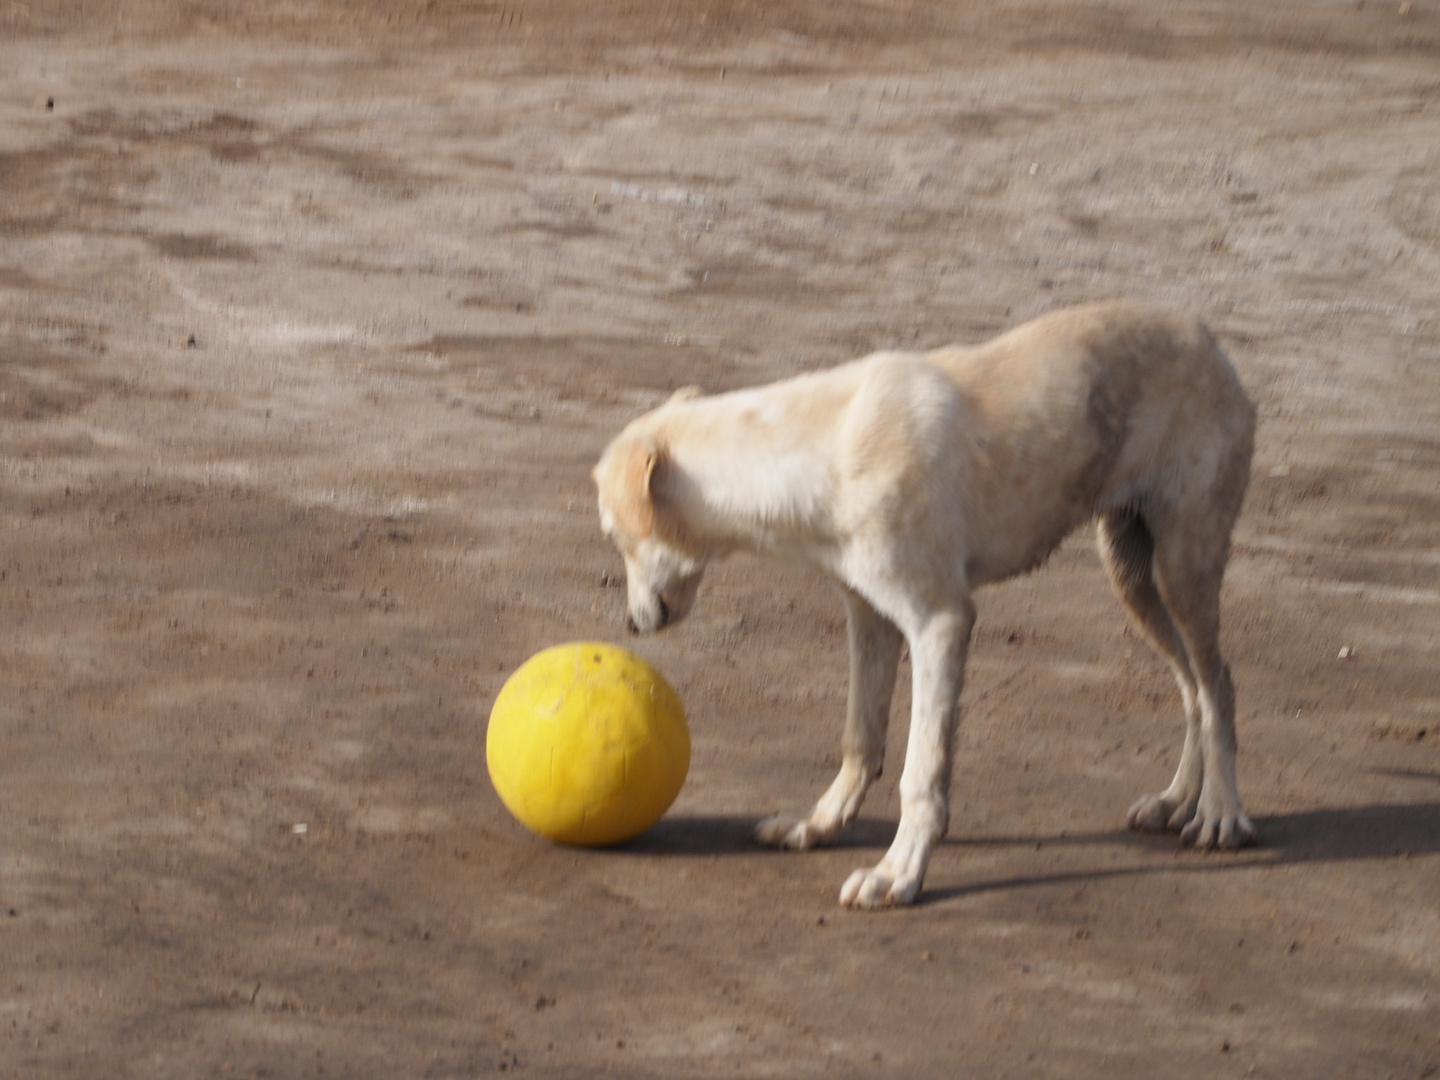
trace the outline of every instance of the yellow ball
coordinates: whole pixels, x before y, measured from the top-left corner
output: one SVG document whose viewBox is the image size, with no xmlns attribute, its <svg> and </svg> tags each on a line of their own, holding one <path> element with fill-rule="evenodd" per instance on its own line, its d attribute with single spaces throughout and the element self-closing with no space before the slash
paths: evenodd
<svg viewBox="0 0 1440 1080">
<path fill-rule="evenodd" d="M 566 844 L 602 846 L 632 838 L 657 822 L 679 794 L 689 769 L 690 741 L 682 704 L 673 689 L 649 663 L 623 649 L 604 643 L 581 642 L 552 647 L 535 655 L 513 673 L 501 689 L 492 709 L 487 736 L 487 763 L 491 779 L 504 804 L 519 821 L 538 834 Z"/>
</svg>

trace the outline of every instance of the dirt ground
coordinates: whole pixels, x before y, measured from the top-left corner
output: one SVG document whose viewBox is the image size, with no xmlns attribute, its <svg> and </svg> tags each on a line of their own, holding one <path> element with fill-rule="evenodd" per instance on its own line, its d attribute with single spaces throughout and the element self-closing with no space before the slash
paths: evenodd
<svg viewBox="0 0 1440 1080">
<path fill-rule="evenodd" d="M 224 0 L 0 3 L 0 1078 L 627 1076 L 1428 1077 L 1440 1073 L 1440 9 L 1435 0 L 1148 3 L 345 0 L 249 5 Z M 713 570 L 690 622 L 640 645 L 687 701 L 695 750 L 688 786 L 660 826 L 617 851 L 571 851 L 531 837 L 509 818 L 489 785 L 482 747 L 490 703 L 507 673 L 541 646 L 584 637 L 624 641 L 619 560 L 599 536 L 588 470 L 611 433 L 679 385 L 732 388 L 826 365 L 878 348 L 976 340 L 1061 305 L 1113 296 L 1201 313 L 1232 355 L 1263 414 L 1254 476 L 1227 583 L 1224 640 L 1239 691 L 1240 783 L 1263 843 L 1239 855 L 1198 855 L 1121 827 L 1131 798 L 1165 784 L 1179 751 L 1179 705 L 1168 673 L 1126 626 L 1084 534 L 1035 575 L 982 593 L 955 779 L 952 826 L 915 909 L 863 916 L 837 907 L 843 877 L 880 856 L 898 817 L 892 767 L 843 847 L 799 856 L 756 850 L 748 831 L 764 813 L 807 807 L 837 767 L 845 665 L 841 604 L 825 582 L 743 558 Z M 894 766 L 905 738 L 903 691 L 890 741 Z"/>
</svg>

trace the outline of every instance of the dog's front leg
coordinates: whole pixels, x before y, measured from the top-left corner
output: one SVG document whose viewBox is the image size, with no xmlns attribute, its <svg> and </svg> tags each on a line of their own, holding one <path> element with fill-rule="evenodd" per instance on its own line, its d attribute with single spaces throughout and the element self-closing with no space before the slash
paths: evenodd
<svg viewBox="0 0 1440 1080">
<path fill-rule="evenodd" d="M 867 790 L 882 769 L 890 707 L 903 637 L 898 629 L 855 592 L 845 589 L 850 676 L 840 772 L 807 818 L 781 813 L 765 819 L 756 827 L 756 840 L 764 845 L 802 850 L 829 843 L 856 817 Z"/>
<path fill-rule="evenodd" d="M 900 782 L 901 818 L 895 839 L 881 862 L 872 869 L 855 871 L 841 889 L 841 902 L 844 906 L 872 909 L 913 902 L 918 894 L 933 850 L 948 829 L 949 787 L 959 699 L 974 613 L 968 599 L 961 610 L 934 614 L 911 641 L 914 688 L 911 723 L 904 767 Z"/>
</svg>

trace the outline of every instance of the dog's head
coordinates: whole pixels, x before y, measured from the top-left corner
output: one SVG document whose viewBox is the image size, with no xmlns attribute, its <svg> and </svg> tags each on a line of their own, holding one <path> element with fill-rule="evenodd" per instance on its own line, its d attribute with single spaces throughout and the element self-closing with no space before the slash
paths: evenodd
<svg viewBox="0 0 1440 1080">
<path fill-rule="evenodd" d="M 622 554 L 626 568 L 628 603 L 627 623 L 632 633 L 649 635 L 685 618 L 694 602 L 708 557 L 687 541 L 682 522 L 665 495 L 672 468 L 661 445 L 653 437 L 625 432 L 608 447 L 592 474 L 598 490 L 601 529 Z"/>
</svg>

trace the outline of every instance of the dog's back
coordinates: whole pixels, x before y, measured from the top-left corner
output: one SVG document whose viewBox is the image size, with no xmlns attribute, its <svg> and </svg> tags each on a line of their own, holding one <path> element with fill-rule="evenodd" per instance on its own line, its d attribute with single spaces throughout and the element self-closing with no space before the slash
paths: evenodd
<svg viewBox="0 0 1440 1080">
<path fill-rule="evenodd" d="M 940 349 L 926 358 L 950 377 L 965 403 L 965 426 L 981 435 L 970 443 L 968 569 L 972 586 L 1013 575 L 1038 565 L 1071 530 L 1098 513 L 1122 508 L 1162 515 L 1166 504 L 1183 501 L 1217 485 L 1237 512 L 1246 486 L 1256 415 L 1229 361 L 1201 323 L 1140 306 L 1110 302 L 1068 310 L 1034 321 L 978 347 Z"/>
</svg>

